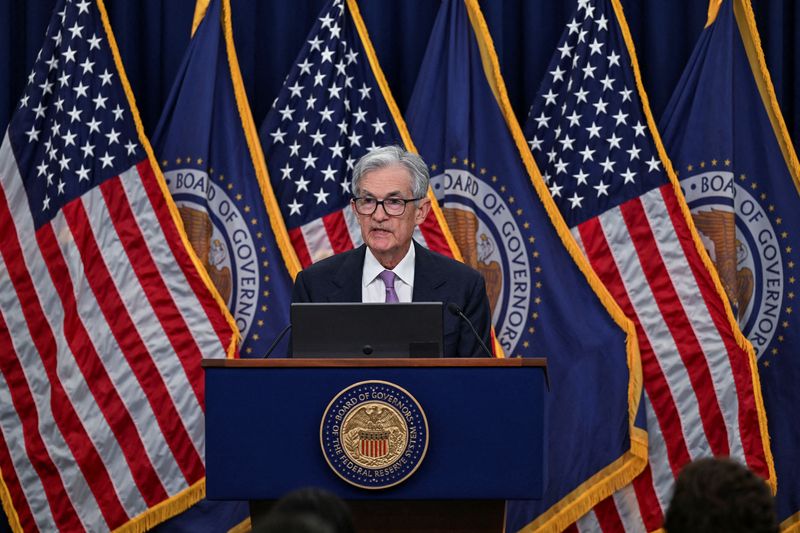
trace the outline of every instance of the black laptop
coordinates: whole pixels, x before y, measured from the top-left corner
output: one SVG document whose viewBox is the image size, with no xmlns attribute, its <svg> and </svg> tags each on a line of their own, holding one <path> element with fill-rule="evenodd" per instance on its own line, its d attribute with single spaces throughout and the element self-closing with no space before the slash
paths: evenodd
<svg viewBox="0 0 800 533">
<path fill-rule="evenodd" d="M 291 324 L 292 356 L 299 358 L 354 357 L 443 357 L 443 306 L 441 302 L 413 302 L 406 303 L 292 303 L 291 308 Z"/>
</svg>

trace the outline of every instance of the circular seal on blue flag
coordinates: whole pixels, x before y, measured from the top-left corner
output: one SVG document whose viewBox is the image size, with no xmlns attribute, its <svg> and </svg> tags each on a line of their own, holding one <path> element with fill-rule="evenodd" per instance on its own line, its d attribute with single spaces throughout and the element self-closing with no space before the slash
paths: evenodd
<svg viewBox="0 0 800 533">
<path fill-rule="evenodd" d="M 384 489 L 401 483 L 415 472 L 421 463 L 427 451 L 429 434 L 426 416 L 416 399 L 406 390 L 394 384 L 383 381 L 364 381 L 353 385 L 341 391 L 329 404 L 322 417 L 320 439 L 323 455 L 334 472 L 348 483 L 366 489 Z"/>
</svg>

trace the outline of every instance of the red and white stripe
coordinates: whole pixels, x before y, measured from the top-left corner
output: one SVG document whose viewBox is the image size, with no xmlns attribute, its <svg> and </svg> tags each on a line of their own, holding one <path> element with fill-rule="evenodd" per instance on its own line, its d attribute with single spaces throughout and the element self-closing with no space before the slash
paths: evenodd
<svg viewBox="0 0 800 533">
<path fill-rule="evenodd" d="M 594 269 L 626 314 L 636 324 L 642 361 L 649 435 L 649 466 L 633 483 L 603 502 L 575 525 L 581 531 L 651 531 L 660 527 L 675 476 L 688 461 L 705 456 L 730 456 L 744 462 L 764 478 L 768 476 L 757 411 L 753 401 L 753 377 L 747 352 L 737 345 L 733 329 L 726 316 L 724 303 L 703 263 L 671 183 L 627 202 L 573 228 L 572 232 Z"/>
<path fill-rule="evenodd" d="M 0 468 L 24 530 L 111 530 L 191 486 L 204 476 L 203 385 L 200 361 L 202 357 L 224 357 L 233 331 L 189 259 L 149 163 L 141 163 L 65 205 L 52 221 L 35 231 L 20 174 L 7 135 L 0 148 L 0 353 Z"/>
<path fill-rule="evenodd" d="M 289 229 L 288 233 L 301 263 L 304 268 L 313 263 L 325 258 L 360 246 L 363 242 L 360 227 L 352 210 L 350 206 L 295 228 Z M 414 237 L 416 241 L 430 249 L 451 257 L 454 255 L 447 242 L 442 229 L 431 211 L 425 221 L 414 229 Z"/>
</svg>

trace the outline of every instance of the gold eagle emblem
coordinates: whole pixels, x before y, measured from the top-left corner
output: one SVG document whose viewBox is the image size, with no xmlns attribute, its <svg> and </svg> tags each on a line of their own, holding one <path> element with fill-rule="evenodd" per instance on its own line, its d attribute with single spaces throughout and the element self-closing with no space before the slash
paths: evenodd
<svg viewBox="0 0 800 533">
<path fill-rule="evenodd" d="M 225 302 L 230 302 L 232 287 L 232 277 L 230 268 L 223 263 L 227 254 L 222 243 L 218 238 L 212 241 L 213 225 L 208 215 L 205 211 L 191 208 L 184 206 L 178 208 L 188 237 L 192 246 L 210 277 L 213 283 Z"/>
</svg>

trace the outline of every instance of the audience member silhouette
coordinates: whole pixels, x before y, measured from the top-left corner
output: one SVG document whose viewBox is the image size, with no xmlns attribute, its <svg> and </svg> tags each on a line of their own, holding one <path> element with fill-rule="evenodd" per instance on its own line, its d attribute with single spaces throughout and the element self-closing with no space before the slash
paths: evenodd
<svg viewBox="0 0 800 533">
<path fill-rule="evenodd" d="M 290 492 L 275 503 L 264 520 L 254 525 L 252 533 L 355 533 L 350 511 L 345 502 L 329 491 L 316 488 L 304 488 Z"/>
</svg>

